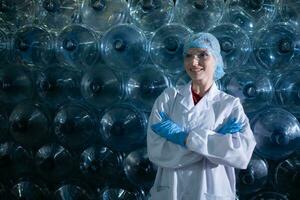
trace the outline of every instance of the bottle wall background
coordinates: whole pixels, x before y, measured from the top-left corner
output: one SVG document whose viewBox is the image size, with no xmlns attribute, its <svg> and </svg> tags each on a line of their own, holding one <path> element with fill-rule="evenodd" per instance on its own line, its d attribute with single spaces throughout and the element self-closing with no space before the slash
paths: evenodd
<svg viewBox="0 0 300 200">
<path fill-rule="evenodd" d="M 150 198 L 148 192 L 153 183 L 157 167 L 148 161 L 146 150 L 146 132 L 149 115 L 154 101 L 165 88 L 184 84 L 190 81 L 183 70 L 182 49 L 184 38 L 193 33 L 201 31 L 211 32 L 220 40 L 226 75 L 217 84 L 219 89 L 240 98 L 251 124 L 257 143 L 256 149 L 246 170 L 236 170 L 238 198 L 242 200 L 267 199 L 295 199 L 299 196 L 300 176 L 300 69 L 299 0 L 252 0 L 248 1 L 234 0 L 179 0 L 175 3 L 171 0 L 2 0 L 0 5 L 0 199 L 135 199 L 142 200 Z"/>
</svg>

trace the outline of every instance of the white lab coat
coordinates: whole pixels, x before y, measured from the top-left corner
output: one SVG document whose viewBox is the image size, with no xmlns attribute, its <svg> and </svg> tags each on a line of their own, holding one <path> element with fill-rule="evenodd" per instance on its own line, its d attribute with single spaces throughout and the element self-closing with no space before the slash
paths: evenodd
<svg viewBox="0 0 300 200">
<path fill-rule="evenodd" d="M 195 106 L 192 100 L 191 82 L 183 86 L 177 88 L 167 88 L 155 101 L 149 120 L 147 132 L 147 150 L 150 161 L 157 165 L 158 169 L 154 184 L 150 191 L 151 199 L 154 200 L 234 200 L 236 193 L 236 180 L 234 168 L 246 169 L 252 155 L 256 142 L 250 127 L 248 118 L 245 114 L 239 99 L 219 90 L 215 83 Z M 189 132 L 186 143 L 186 148 L 168 141 L 164 138 L 156 134 L 151 130 L 150 126 L 160 121 L 158 111 L 164 111 L 176 123 Z M 229 117 L 236 117 L 238 121 L 245 124 L 244 129 L 240 132 L 223 135 L 216 132 L 227 121 Z"/>
</svg>

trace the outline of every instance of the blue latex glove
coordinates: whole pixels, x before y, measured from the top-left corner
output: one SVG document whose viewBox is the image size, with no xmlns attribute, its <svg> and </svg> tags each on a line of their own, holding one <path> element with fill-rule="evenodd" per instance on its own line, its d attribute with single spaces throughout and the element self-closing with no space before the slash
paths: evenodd
<svg viewBox="0 0 300 200">
<path fill-rule="evenodd" d="M 220 128 L 217 132 L 224 135 L 230 133 L 228 134 L 232 134 L 238 132 L 242 130 L 242 124 L 238 122 L 236 118 L 232 118 L 234 119 L 230 119 L 227 123 L 226 121 L 225 125 Z"/>
<path fill-rule="evenodd" d="M 170 119 L 168 115 L 167 114 L 163 112 L 159 112 L 160 116 L 162 119 L 160 122 L 152 125 L 151 128 L 155 133 L 159 135 L 176 144 L 178 144 L 184 147 L 185 147 L 185 141 L 188 135 L 183 129 Z"/>
</svg>

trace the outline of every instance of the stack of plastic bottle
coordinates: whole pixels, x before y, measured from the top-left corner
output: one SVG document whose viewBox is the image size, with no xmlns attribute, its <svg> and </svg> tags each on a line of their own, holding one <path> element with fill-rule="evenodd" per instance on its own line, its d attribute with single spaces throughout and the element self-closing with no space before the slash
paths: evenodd
<svg viewBox="0 0 300 200">
<path fill-rule="evenodd" d="M 213 33 L 220 42 L 226 75 L 217 82 L 219 89 L 240 98 L 250 122 L 257 144 L 247 170 L 236 170 L 237 182 L 237 195 L 240 200 L 257 200 L 261 199 L 288 200 L 299 200 L 300 169 L 300 0 L 176 0 L 71 0 L 0 0 L 0 200 L 16 199 L 37 200 L 144 200 L 151 199 L 149 191 L 154 181 L 157 167 L 148 160 L 146 148 L 147 120 L 155 100 L 165 88 L 185 84 L 190 80 L 184 71 L 182 54 L 184 41 L 190 34 L 203 31 Z"/>
</svg>

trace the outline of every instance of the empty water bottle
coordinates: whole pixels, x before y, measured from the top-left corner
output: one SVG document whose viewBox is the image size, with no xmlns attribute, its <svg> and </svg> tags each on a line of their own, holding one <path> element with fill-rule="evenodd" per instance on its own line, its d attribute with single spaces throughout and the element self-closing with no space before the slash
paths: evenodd
<svg viewBox="0 0 300 200">
<path fill-rule="evenodd" d="M 33 94 L 33 85 L 32 80 L 29 73 L 25 70 L 20 67 L 8 65 L 4 67 L 0 67 L 0 101 L 5 102 L 3 103 L 15 104 L 23 100 L 31 98 Z"/>
<path fill-rule="evenodd" d="M 191 32 L 188 28 L 182 25 L 178 24 L 168 24 L 163 26 L 155 32 L 151 40 L 150 45 L 150 53 L 151 59 L 153 63 L 161 67 L 168 73 L 178 73 L 184 70 L 183 65 L 183 46 L 186 38 L 190 36 Z"/>
<path fill-rule="evenodd" d="M 264 199 L 269 200 L 289 200 L 289 199 L 286 195 L 276 192 L 261 192 L 251 198 L 249 199 L 252 200 L 266 200 Z"/>
<path fill-rule="evenodd" d="M 9 115 L 7 110 L 5 108 L 6 105 L 4 103 L 0 102 L 0 142 L 2 142 L 8 139 L 9 128 L 8 123 L 8 115 Z"/>
<path fill-rule="evenodd" d="M 300 74 L 300 70 L 289 70 L 279 75 L 277 81 L 275 85 L 277 101 L 278 104 L 291 107 L 298 108 L 300 107 L 300 79 L 299 81 Z"/>
<path fill-rule="evenodd" d="M 118 180 L 122 174 L 122 156 L 106 147 L 100 146 L 93 146 L 83 151 L 81 155 L 80 162 L 80 170 L 89 181 L 90 183 L 95 182 L 112 183 Z"/>
<path fill-rule="evenodd" d="M 127 82 L 127 87 L 126 87 L 128 94 L 128 96 L 132 99 L 138 100 L 139 101 L 143 103 L 143 107 L 144 109 L 149 111 L 152 107 L 155 100 L 163 91 L 166 88 L 170 85 L 168 78 L 165 75 L 160 69 L 152 65 L 146 65 L 131 74 Z"/>
<path fill-rule="evenodd" d="M 118 151 L 131 151 L 145 144 L 146 134 L 146 126 L 147 122 L 145 114 L 137 109 L 136 107 L 130 104 L 125 103 L 121 103 L 108 108 L 102 113 L 99 119 L 100 123 L 100 135 L 104 143 L 112 149 Z"/>
<path fill-rule="evenodd" d="M 15 145 L 13 142 L 9 142 L 5 141 L 7 142 L 1 142 L 0 145 L 0 172 L 1 180 L 10 180 L 13 176 L 13 164 L 12 153 L 14 149 Z"/>
<path fill-rule="evenodd" d="M 292 154 L 296 149 L 300 147 L 300 125 L 296 117 L 287 111 L 281 108 L 275 107 L 271 107 L 261 111 L 254 116 L 251 120 L 251 126 L 257 143 L 256 148 L 257 153 L 265 158 L 276 160 L 282 159 Z"/>
<path fill-rule="evenodd" d="M 90 190 L 89 188 L 83 187 L 82 186 L 78 184 L 68 183 L 64 183 L 58 187 L 59 188 L 55 190 L 53 197 L 54 200 L 90 200 L 94 199 L 94 195 Z"/>
<path fill-rule="evenodd" d="M 49 33 L 46 29 L 37 26 L 29 25 L 18 29 L 14 36 L 13 53 L 13 58 L 17 64 L 23 65 L 32 68 L 43 68 L 47 66 L 51 65 L 54 59 L 54 50 L 53 52 L 54 44 L 54 40 L 53 35 Z"/>
<path fill-rule="evenodd" d="M 157 29 L 163 25 L 168 23 L 172 20 L 173 16 L 174 4 L 173 0 L 129 0 L 129 9 L 131 20 L 134 24 L 135 24 L 140 28 L 145 31 L 153 32 Z"/>
<path fill-rule="evenodd" d="M 69 100 L 79 98 L 80 92 L 79 93 L 80 83 L 80 75 L 74 71 L 63 68 L 58 66 L 53 66 L 55 67 L 50 67 L 38 73 L 36 82 L 36 86 L 39 97 L 46 101 L 51 107 L 56 107 Z"/>
<path fill-rule="evenodd" d="M 274 89 L 273 84 L 268 76 L 259 70 L 255 69 L 244 69 L 246 70 L 241 70 L 226 74 L 222 79 L 222 87 L 224 91 L 240 99 L 243 105 L 246 112 L 248 113 L 253 112 L 271 103 L 274 93 Z"/>
<path fill-rule="evenodd" d="M 78 70 L 84 70 L 89 67 L 96 63 L 99 56 L 99 45 L 98 38 L 96 34 L 93 30 L 89 28 L 84 25 L 74 24 L 75 25 L 70 25 L 66 27 L 60 32 L 58 36 L 57 41 L 56 51 L 59 62 L 67 67 L 71 67 Z"/>
<path fill-rule="evenodd" d="M 10 132 L 14 139 L 18 142 L 26 146 L 36 146 L 41 144 L 46 141 L 49 137 L 50 128 L 51 120 L 49 111 L 42 105 L 38 103 L 26 101 L 19 104 L 15 107 L 10 115 L 9 120 Z"/>
<path fill-rule="evenodd" d="M 299 27 L 300 19 L 300 13 L 298 12 L 300 8 L 300 1 L 298 0 L 282 0 L 282 2 L 279 8 L 279 10 L 280 16 L 282 21 L 286 21 L 287 22 L 292 23 L 297 26 Z"/>
<path fill-rule="evenodd" d="M 289 63 L 294 55 L 298 50 L 296 44 L 297 38 L 297 34 L 296 27 L 290 24 L 286 23 L 276 23 L 261 29 L 256 33 L 254 41 L 254 50 L 253 48 L 254 55 L 257 65 L 265 69 L 270 70 L 283 70 L 287 67 L 290 67 L 286 64 Z"/>
<path fill-rule="evenodd" d="M 226 12 L 225 17 L 228 22 L 235 24 L 239 26 L 243 29 L 249 34 L 252 35 L 254 31 L 262 27 L 271 22 L 275 18 L 277 13 L 280 6 L 280 0 L 249 0 L 245 1 L 241 0 L 226 0 Z"/>
<path fill-rule="evenodd" d="M 236 170 L 237 178 L 237 188 L 239 193 L 242 194 L 252 194 L 258 191 L 265 186 L 268 180 L 269 171 L 267 161 L 259 157 L 255 154 L 253 154 L 251 159 L 246 170 Z"/>
<path fill-rule="evenodd" d="M 73 157 L 69 151 L 65 148 L 64 147 L 57 144 L 48 144 L 43 146 L 36 152 L 35 159 L 35 163 L 37 167 L 38 171 L 38 175 L 42 177 L 49 182 L 50 181 L 56 182 L 66 177 L 72 170 L 74 166 L 74 161 Z"/>
<path fill-rule="evenodd" d="M 152 186 L 153 185 L 156 174 L 157 168 L 153 163 L 151 163 L 148 157 L 146 148 L 143 148 L 138 150 L 134 151 L 127 155 L 123 165 L 124 165 L 124 169 L 127 177 L 129 181 L 137 187 L 142 188 L 149 190 Z"/>
<path fill-rule="evenodd" d="M 18 28 L 22 26 L 27 24 L 31 24 L 34 22 L 36 13 L 35 5 L 35 1 L 33 0 L 1 0 L 0 9 L 0 18 L 9 23 L 10 24 L 12 29 Z"/>
<path fill-rule="evenodd" d="M 47 200 L 49 197 L 49 191 L 45 184 L 35 180 L 31 180 L 31 178 L 22 178 L 16 182 L 12 187 L 10 190 L 11 195 L 11 199 L 20 200 L 27 200 L 31 199 L 38 200 Z"/>
<path fill-rule="evenodd" d="M 16 177 L 20 177 L 27 174 L 35 174 L 34 162 L 33 150 L 29 148 L 26 148 L 20 145 L 16 144 L 15 144 L 11 153 L 11 157 L 13 162 L 13 176 Z"/>
<path fill-rule="evenodd" d="M 110 188 L 106 188 L 102 190 L 97 198 L 97 200 L 111 200 L 109 199 L 116 200 L 144 200 L 145 198 L 145 197 L 142 192 L 136 191 L 130 191 L 122 188 L 112 187 Z"/>
<path fill-rule="evenodd" d="M 127 2 L 124 0 L 82 0 L 81 3 L 80 8 L 80 12 L 82 23 L 83 23 L 90 26 L 95 30 L 100 31 L 105 31 L 114 25 L 127 22 L 129 13 L 128 8 Z"/>
<path fill-rule="evenodd" d="M 148 45 L 145 36 L 142 31 L 133 25 L 122 24 L 113 27 L 107 31 L 106 31 L 104 35 L 101 39 L 101 55 L 106 64 L 107 64 L 116 70 L 124 70 L 129 71 L 134 69 L 138 67 L 146 61 L 148 53 Z"/>
<path fill-rule="evenodd" d="M 124 94 L 124 86 L 122 81 L 118 74 L 103 64 L 102 64 L 95 68 L 91 69 L 84 74 L 81 83 L 81 93 L 85 100 L 98 108 L 104 108 L 112 104 L 117 102 L 123 98 Z"/>
<path fill-rule="evenodd" d="M 218 24 L 222 17 L 225 9 L 225 4 L 223 0 L 177 0 L 175 4 L 175 20 L 180 23 L 185 25 L 191 29 L 196 32 L 199 32 L 207 30 L 212 27 Z"/>
<path fill-rule="evenodd" d="M 96 141 L 95 136 L 95 132 L 97 131 L 96 124 L 96 119 L 92 110 L 83 104 L 71 103 L 63 106 L 59 109 L 54 118 L 54 130 L 57 137 L 60 142 L 65 146 L 74 149 L 83 148 L 93 142 L 90 140 Z"/>
<path fill-rule="evenodd" d="M 209 30 L 209 32 L 216 36 L 219 41 L 221 48 L 221 53 L 223 58 L 225 71 L 228 71 L 226 72 L 237 70 L 241 68 L 240 66 L 246 63 L 247 62 L 249 57 L 252 50 L 251 42 L 246 32 L 236 25 L 232 24 L 221 24 L 217 26 L 216 26 Z"/>
<path fill-rule="evenodd" d="M 1 18 L 0 20 L 0 55 L 1 57 L 0 64 L 8 64 L 11 57 L 12 43 L 12 35 L 9 30 L 6 29 L 2 23 Z"/>
<path fill-rule="evenodd" d="M 291 199 L 299 197 L 300 193 L 299 191 L 300 177 L 300 159 L 299 155 L 297 156 L 292 156 L 289 158 L 285 160 L 280 162 L 276 167 L 274 175 L 274 182 L 273 180 L 276 189 L 281 192 L 290 194 Z"/>
<path fill-rule="evenodd" d="M 68 25 L 72 22 L 76 12 L 78 12 L 79 7 L 78 2 L 77 0 L 38 0 L 36 4 L 37 13 L 37 17 L 38 23 L 47 28 L 47 29 L 56 30 L 62 29 L 63 27 Z"/>
</svg>

